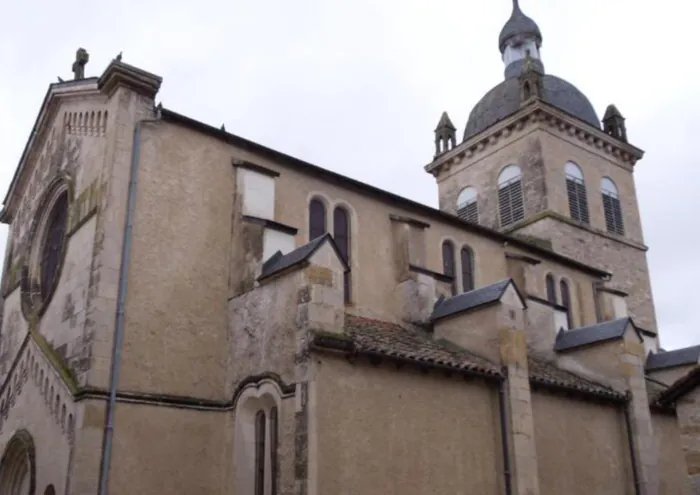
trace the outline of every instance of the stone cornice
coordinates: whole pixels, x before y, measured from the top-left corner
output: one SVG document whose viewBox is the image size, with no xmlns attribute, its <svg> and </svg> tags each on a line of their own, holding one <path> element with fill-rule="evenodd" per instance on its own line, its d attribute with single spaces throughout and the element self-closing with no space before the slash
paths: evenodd
<svg viewBox="0 0 700 495">
<path fill-rule="evenodd" d="M 545 124 L 548 130 L 555 131 L 577 139 L 595 153 L 609 156 L 614 160 L 632 167 L 645 154 L 642 150 L 619 140 L 577 119 L 542 101 L 537 101 L 524 107 L 519 111 L 483 132 L 462 143 L 453 149 L 439 156 L 432 162 L 424 167 L 426 171 L 436 177 L 442 173 L 448 171 L 452 165 L 460 162 L 465 158 L 470 159 L 497 145 L 503 140 L 515 135 L 524 133 L 531 126 Z"/>
<path fill-rule="evenodd" d="M 632 247 L 641 251 L 648 251 L 648 246 L 617 235 L 611 234 L 607 232 L 573 220 L 570 218 L 550 210 L 539 212 L 503 231 L 503 233 L 518 236 L 518 231 L 543 219 L 550 218 L 557 220 L 572 226 L 606 238 L 619 243 Z"/>
</svg>

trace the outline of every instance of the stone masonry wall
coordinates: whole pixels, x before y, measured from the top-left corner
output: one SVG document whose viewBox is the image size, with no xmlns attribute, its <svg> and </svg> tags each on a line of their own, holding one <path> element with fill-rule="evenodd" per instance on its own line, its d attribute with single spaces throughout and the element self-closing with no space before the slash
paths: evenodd
<svg viewBox="0 0 700 495">
<path fill-rule="evenodd" d="M 550 217 L 546 217 L 519 230 L 517 234 L 526 234 L 551 240 L 554 250 L 584 263 L 607 270 L 613 274 L 610 285 L 628 293 L 627 302 L 629 312 L 638 326 L 651 331 L 656 331 L 656 319 L 646 256 L 646 252 L 639 249 L 596 234 Z"/>
</svg>

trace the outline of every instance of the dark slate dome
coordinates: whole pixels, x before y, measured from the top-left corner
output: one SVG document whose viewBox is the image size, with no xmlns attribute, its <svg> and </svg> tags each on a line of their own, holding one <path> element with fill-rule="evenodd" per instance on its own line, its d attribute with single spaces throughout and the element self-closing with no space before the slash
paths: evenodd
<svg viewBox="0 0 700 495">
<path fill-rule="evenodd" d="M 464 141 L 520 110 L 520 83 L 518 77 L 510 77 L 489 91 L 476 105 L 470 114 L 464 135 Z M 551 105 L 599 129 L 600 125 L 596 112 L 587 97 L 572 84 L 562 79 L 552 75 L 542 75 L 542 100 Z"/>
</svg>

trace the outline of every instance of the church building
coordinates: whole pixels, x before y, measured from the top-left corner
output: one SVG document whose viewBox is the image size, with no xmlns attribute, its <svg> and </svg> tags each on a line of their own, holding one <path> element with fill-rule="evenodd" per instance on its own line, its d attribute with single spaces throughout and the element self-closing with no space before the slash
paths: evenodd
<svg viewBox="0 0 700 495">
<path fill-rule="evenodd" d="M 700 346 L 670 351 L 661 349 L 634 178 L 644 151 L 634 146 L 622 112 L 610 104 L 601 119 L 588 98 L 571 83 L 547 72 L 541 54 L 543 33 L 516 1 L 497 41 L 504 66 L 504 78 L 475 104 L 461 133 L 444 112 L 435 130 L 435 153 L 426 166 L 426 188 L 437 182 L 439 209 L 420 204 L 182 115 L 157 103 L 161 77 L 115 58 L 99 77 L 85 77 L 88 52 L 78 49 L 72 80 L 50 84 L 6 195 L 0 219 L 9 229 L 2 279 L 0 346 L 0 495 L 190 494 L 215 495 L 423 495 L 432 493 L 494 495 L 700 495 Z"/>
</svg>

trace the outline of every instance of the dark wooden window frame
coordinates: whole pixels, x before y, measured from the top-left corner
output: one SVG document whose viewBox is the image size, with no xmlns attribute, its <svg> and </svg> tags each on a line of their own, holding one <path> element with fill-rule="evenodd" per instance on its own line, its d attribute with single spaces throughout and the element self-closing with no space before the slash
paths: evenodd
<svg viewBox="0 0 700 495">
<path fill-rule="evenodd" d="M 546 287 L 547 299 L 550 304 L 555 305 L 557 304 L 556 285 L 554 277 L 551 273 L 547 274 L 545 279 Z"/>
<path fill-rule="evenodd" d="M 475 289 L 474 254 L 472 249 L 467 246 L 463 246 L 460 252 L 460 256 L 463 292 L 468 292 Z"/>
<path fill-rule="evenodd" d="M 456 290 L 456 284 L 455 253 L 454 244 L 448 240 L 444 240 L 442 246 L 442 250 L 443 272 L 444 275 L 452 277 L 452 294 L 455 295 L 457 291 Z"/>
<path fill-rule="evenodd" d="M 309 241 L 321 236 L 327 232 L 327 222 L 326 207 L 323 201 L 317 198 L 313 198 L 309 204 Z"/>
<path fill-rule="evenodd" d="M 347 209 L 342 206 L 336 206 L 333 212 L 333 236 L 336 244 L 348 267 L 351 267 L 351 230 L 350 215 Z M 347 271 L 344 276 L 344 297 L 345 303 L 351 303 L 351 271 Z"/>
<path fill-rule="evenodd" d="M 569 284 L 566 280 L 562 279 L 560 282 L 561 305 L 566 308 L 568 329 L 573 329 L 573 317 L 571 295 Z"/>
</svg>

